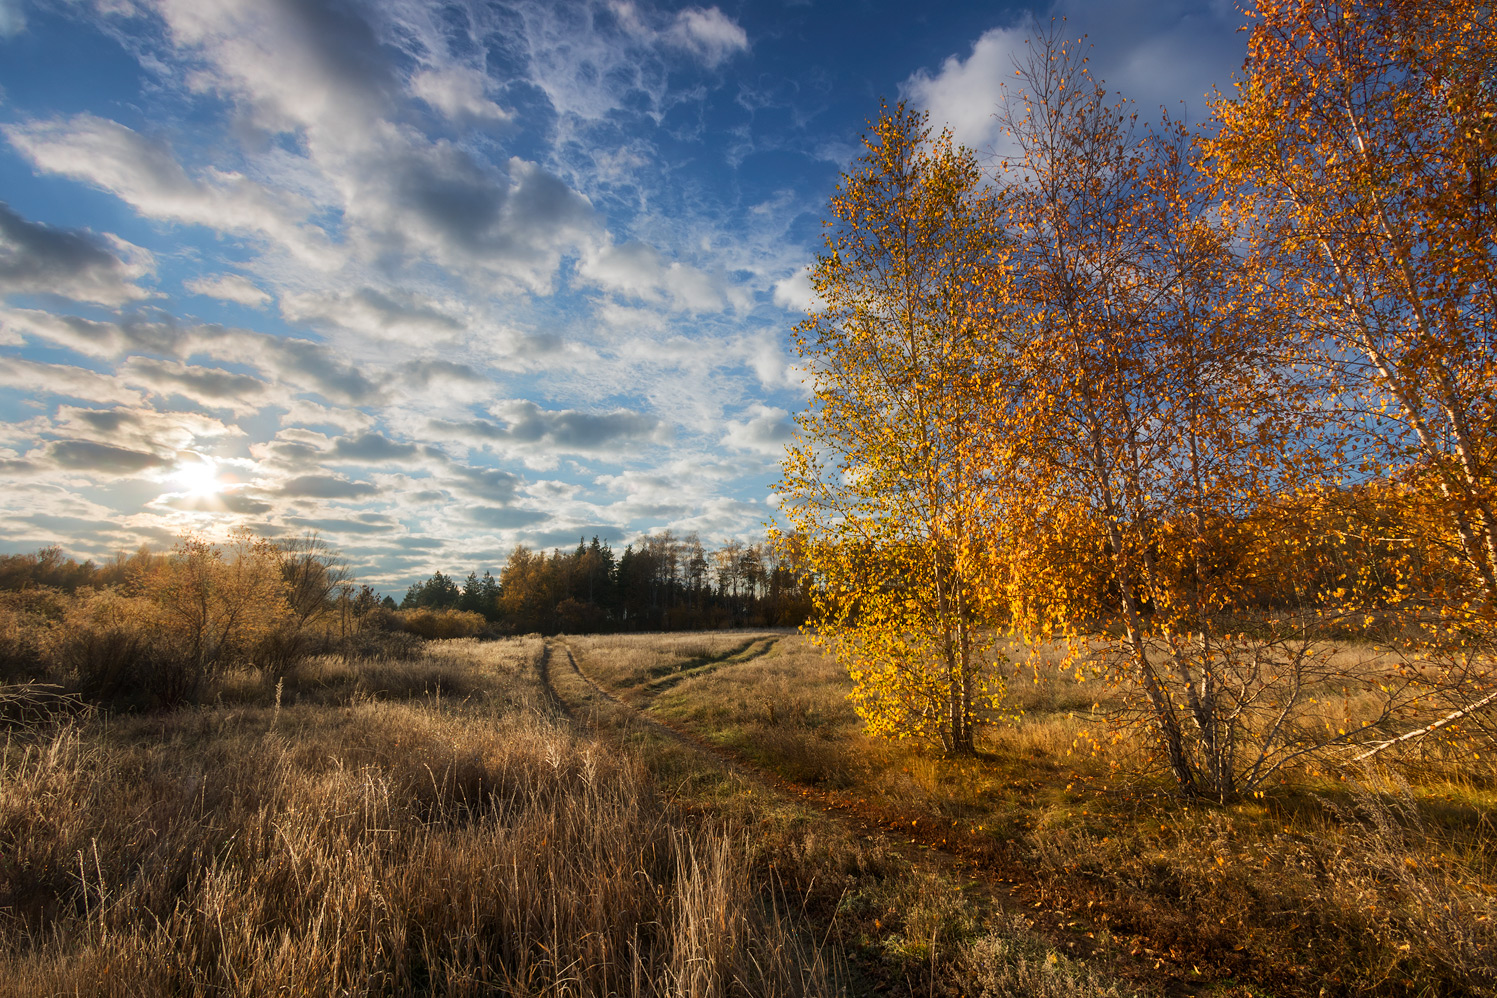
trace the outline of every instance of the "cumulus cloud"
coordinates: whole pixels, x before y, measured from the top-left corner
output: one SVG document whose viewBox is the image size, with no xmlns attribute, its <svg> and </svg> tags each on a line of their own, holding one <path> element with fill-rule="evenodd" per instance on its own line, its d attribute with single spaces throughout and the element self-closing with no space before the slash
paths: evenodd
<svg viewBox="0 0 1497 998">
<path fill-rule="evenodd" d="M 441 469 L 438 479 L 444 486 L 468 498 L 486 502 L 506 502 L 513 498 L 522 483 L 520 476 L 502 469 L 475 467 L 454 462 Z"/>
<path fill-rule="evenodd" d="M 451 341 L 466 332 L 466 322 L 443 309 L 443 304 L 398 292 L 386 292 L 366 287 L 349 292 L 331 291 L 284 296 L 281 302 L 282 316 L 294 322 L 338 327 L 383 340 L 395 340 L 416 343 Z"/>
<path fill-rule="evenodd" d="M 334 166 L 348 194 L 344 207 L 345 221 L 356 240 L 376 256 L 396 255 L 429 260 L 472 282 L 491 284 L 496 277 L 514 288 L 543 293 L 550 290 L 562 256 L 596 240 L 600 226 L 591 202 L 535 162 L 512 156 L 500 166 L 479 162 L 466 150 L 446 140 L 430 141 L 405 129 L 383 123 L 363 154 L 346 156 Z"/>
<path fill-rule="evenodd" d="M 279 491 L 282 495 L 299 498 L 334 499 L 367 499 L 380 493 L 378 487 L 370 483 L 354 481 L 338 476 L 327 474 L 313 474 L 293 477 L 282 484 Z"/>
<path fill-rule="evenodd" d="M 28 339 L 50 342 L 89 357 L 116 357 L 131 351 L 173 354 L 180 348 L 183 337 L 180 328 L 168 323 L 158 323 L 135 315 L 117 322 L 58 314 L 36 309 L 0 308 L 0 325 L 10 332 Z"/>
<path fill-rule="evenodd" d="M 1032 31 L 1032 25 L 1025 24 L 1013 27 L 995 27 L 985 32 L 978 38 L 965 58 L 954 55 L 947 58 L 935 74 L 921 68 L 906 81 L 902 89 L 911 101 L 929 111 L 932 124 L 937 128 L 950 127 L 957 142 L 981 153 L 1002 155 L 1010 151 L 1004 142 L 1003 129 L 995 115 L 1002 97 L 1004 84 L 1013 84 L 1015 60 L 1023 58 L 1026 39 Z"/>
<path fill-rule="evenodd" d="M 12 145 L 39 169 L 80 180 L 115 195 L 146 217 L 206 226 L 217 231 L 267 236 L 294 251 L 305 263 L 329 264 L 329 247 L 320 230 L 302 224 L 308 209 L 296 196 L 270 189 L 238 173 L 208 169 L 201 178 L 191 178 L 166 145 L 113 121 L 85 113 L 70 118 L 7 125 L 2 129 Z"/>
<path fill-rule="evenodd" d="M 27 309 L 0 309 L 0 327 L 29 338 L 52 342 L 91 357 L 116 358 L 142 353 L 180 360 L 200 356 L 252 368 L 284 390 L 313 392 L 330 402 L 351 405 L 369 404 L 381 398 L 383 383 L 370 376 L 342 352 L 323 342 L 212 324 L 181 324 L 172 319 L 133 315 L 108 322 Z"/>
<path fill-rule="evenodd" d="M 241 413 L 256 412 L 263 406 L 271 394 L 271 387 L 265 382 L 249 375 L 220 369 L 137 356 L 129 359 L 121 368 L 121 376 L 126 383 L 142 386 L 163 396 L 179 395 L 211 408 L 229 408 Z"/>
<path fill-rule="evenodd" d="M 399 523 L 389 516 L 374 513 L 361 515 L 351 518 L 338 518 L 320 517 L 316 518 L 296 517 L 288 517 L 286 522 L 298 528 L 317 531 L 326 534 L 345 534 L 366 535 L 396 532 L 400 529 Z"/>
<path fill-rule="evenodd" d="M 789 389 L 803 395 L 807 394 L 806 370 L 798 361 L 792 361 L 786 350 L 783 330 L 771 327 L 760 329 L 746 336 L 741 343 L 741 348 L 746 356 L 747 362 L 763 388 L 772 391 Z"/>
<path fill-rule="evenodd" d="M 355 463 L 366 465 L 407 463 L 418 460 L 425 454 L 423 449 L 408 443 L 397 443 L 378 433 L 367 432 L 355 437 L 338 439 L 326 456 L 328 461 Z"/>
<path fill-rule="evenodd" d="M 157 454 L 123 448 L 88 440 L 61 440 L 47 444 L 44 454 L 60 468 L 116 476 L 133 476 L 145 471 L 165 466 L 170 462 Z"/>
<path fill-rule="evenodd" d="M 231 97 L 243 113 L 267 130 L 300 133 L 307 155 L 295 168 L 316 173 L 341 222 L 343 242 L 355 256 L 387 266 L 394 260 L 408 266 L 424 259 L 478 284 L 491 285 L 496 278 L 519 290 L 549 291 L 562 256 L 595 237 L 597 224 L 590 201 L 534 162 L 518 157 L 490 164 L 454 141 L 430 138 L 403 121 L 396 97 L 404 90 L 386 44 L 409 45 L 412 34 L 438 45 L 439 30 L 411 11 L 312 3 L 308 0 L 164 0 L 160 8 L 177 46 L 203 59 L 198 85 Z M 419 68 L 411 75 L 410 91 L 445 113 L 492 118 L 503 113 L 483 98 L 484 74 L 461 64 Z M 378 17 L 406 18 L 387 40 L 379 37 Z"/>
<path fill-rule="evenodd" d="M 457 121 L 473 120 L 508 121 L 511 115 L 485 96 L 487 78 L 482 72 L 462 65 L 420 70 L 412 75 L 409 84 L 411 93 L 448 118 Z"/>
<path fill-rule="evenodd" d="M 801 268 L 789 276 L 773 282 L 772 299 L 775 304 L 790 311 L 805 314 L 818 307 L 819 301 L 811 283 L 809 269 Z"/>
<path fill-rule="evenodd" d="M 665 36 L 672 44 L 693 54 L 708 66 L 714 68 L 730 57 L 749 48 L 748 38 L 743 28 L 714 6 L 710 8 L 687 8 L 679 12 Z"/>
<path fill-rule="evenodd" d="M 554 467 L 557 456 L 563 454 L 592 455 L 617 452 L 620 447 L 637 447 L 663 440 L 664 426 L 657 417 L 625 409 L 601 413 L 590 413 L 573 410 L 544 410 L 534 403 L 523 400 L 511 400 L 494 405 L 492 409 L 499 421 L 476 419 L 464 422 L 432 421 L 429 429 L 442 436 L 467 442 L 470 446 L 521 456 L 533 467 Z"/>
<path fill-rule="evenodd" d="M 399 379 L 402 384 L 426 389 L 441 388 L 450 392 L 464 387 L 485 386 L 491 383 L 489 379 L 470 365 L 439 358 L 422 358 L 403 363 L 399 369 Z"/>
<path fill-rule="evenodd" d="M 129 407 L 95 408 L 64 405 L 59 407 L 42 432 L 65 439 L 88 440 L 111 446 L 154 454 L 164 463 L 174 462 L 179 454 L 192 451 L 200 445 L 243 435 L 242 429 L 200 412 L 162 411 L 145 407 Z"/>
<path fill-rule="evenodd" d="M 749 418 L 739 421 L 729 420 L 722 441 L 724 445 L 737 450 L 777 456 L 783 454 L 785 446 L 795 439 L 795 427 L 786 410 L 759 404 L 751 407 Z"/>
<path fill-rule="evenodd" d="M 366 429 L 374 423 L 373 417 L 357 408 L 328 406 L 305 399 L 294 399 L 285 403 L 285 411 L 281 417 L 281 424 L 291 426 L 323 425 L 337 428 L 345 432 L 351 432 Z"/>
<path fill-rule="evenodd" d="M 513 529 L 529 526 L 546 521 L 551 516 L 546 512 L 511 506 L 475 506 L 466 511 L 469 518 L 475 523 L 481 526 L 500 529 Z"/>
<path fill-rule="evenodd" d="M 252 518 L 267 532 L 310 527 L 384 543 L 416 518 L 427 533 L 515 540 L 583 531 L 623 537 L 637 515 L 716 526 L 744 520 L 736 505 L 717 501 L 763 463 L 742 454 L 719 466 L 696 455 L 611 496 L 591 481 L 592 467 L 649 469 L 679 422 L 697 444 L 724 433 L 751 451 L 775 433 L 732 381 L 750 361 L 750 344 L 711 313 L 765 307 L 741 289 L 745 279 L 787 274 L 795 252 L 719 235 L 693 189 L 672 190 L 670 206 L 647 202 L 642 177 L 666 164 L 650 120 L 686 144 L 715 73 L 749 50 L 748 33 L 720 8 L 508 0 L 501 4 L 434 5 L 418 0 L 95 0 L 91 8 L 139 60 L 163 104 L 66 115 L 34 104 L 0 125 L 0 133 L 34 169 L 102 189 L 155 225 L 116 230 L 155 233 L 184 307 L 212 308 L 199 295 L 261 311 L 252 329 L 198 322 L 155 293 L 151 255 L 105 234 L 51 228 L 14 216 L 20 235 L 0 224 L 0 289 L 45 290 L 104 307 L 73 315 L 0 303 L 0 345 L 29 359 L 0 366 L 0 386 L 50 401 L 0 433 L 0 470 L 81 493 L 122 476 L 99 511 L 48 505 L 25 513 L 113 524 L 111 538 L 167 536 L 180 524 Z M 172 492 L 173 470 L 202 456 L 225 471 L 217 493 Z M 523 467 L 564 467 L 565 483 L 528 483 Z M 0 527 L 15 521 L 19 499 L 0 496 Z M 596 329 L 596 316 L 613 317 L 631 331 Z M 561 402 L 498 401 L 534 391 Z M 442 540 L 400 537 L 402 551 Z M 73 352 L 78 366 L 39 362 Z M 54 246 L 47 254 L 4 246 Z"/>
<path fill-rule="evenodd" d="M 268 336 L 240 330 L 225 330 L 218 336 L 211 335 L 214 331 L 204 327 L 204 334 L 195 340 L 212 356 L 250 362 L 282 381 L 318 392 L 330 400 L 356 404 L 372 401 L 378 392 L 377 384 L 351 363 L 343 359 L 324 344 L 297 338 Z"/>
<path fill-rule="evenodd" d="M 239 274 L 222 274 L 211 277 L 197 277 L 184 282 L 184 288 L 191 293 L 258 308 L 268 303 L 272 300 L 269 294 L 249 279 Z"/>
<path fill-rule="evenodd" d="M 238 515 L 243 516 L 261 516 L 274 510 L 274 505 L 246 490 L 235 489 L 204 495 L 166 494 L 156 502 L 163 507 L 183 512 Z"/>
<path fill-rule="evenodd" d="M 169 26 L 174 44 L 206 54 L 214 68 L 195 77 L 194 84 L 246 103 L 262 127 L 281 132 L 312 125 L 336 129 L 340 134 L 356 137 L 373 117 L 380 115 L 399 85 L 370 22 L 350 5 L 321 3 L 310 0 L 159 0 L 159 9 Z"/>
<path fill-rule="evenodd" d="M 603 288 L 652 302 L 667 302 L 675 309 L 695 313 L 721 310 L 724 306 L 724 296 L 716 281 L 698 269 L 676 262 L 666 263 L 654 248 L 638 242 L 628 242 L 618 245 L 607 244 L 598 246 L 585 253 L 578 266 L 579 276 Z"/>
<path fill-rule="evenodd" d="M 111 235 L 97 235 L 87 230 L 61 229 L 28 220 L 0 201 L 0 295 L 14 293 L 49 293 L 76 300 L 114 306 L 149 295 L 134 282 L 154 271 L 154 259 L 148 251 Z"/>
<path fill-rule="evenodd" d="M 111 404 L 138 405 L 142 400 L 141 393 L 125 385 L 118 377 L 71 365 L 44 363 L 17 357 L 7 357 L 4 364 L 0 364 L 0 386 L 24 390 L 43 395 L 53 395 L 91 401 L 97 404 Z"/>
</svg>

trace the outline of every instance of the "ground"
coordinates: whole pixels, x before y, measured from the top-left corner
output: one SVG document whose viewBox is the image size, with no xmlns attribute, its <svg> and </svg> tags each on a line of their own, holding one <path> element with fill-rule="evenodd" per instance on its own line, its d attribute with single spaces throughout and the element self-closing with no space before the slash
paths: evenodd
<svg viewBox="0 0 1497 998">
<path fill-rule="evenodd" d="M 1247 995 L 1495 993 L 1492 786 L 1483 772 L 1411 767 L 1349 781 L 1303 772 L 1260 798 L 1223 808 L 1184 803 L 1090 748 L 1105 687 L 1092 680 L 1012 676 L 1009 711 L 987 729 L 977 758 L 947 758 L 922 746 L 867 739 L 847 704 L 844 671 L 793 632 L 434 641 L 410 656 L 315 660 L 294 676 L 231 675 L 211 704 L 149 715 L 34 719 L 8 733 L 0 788 L 0 974 L 0 994 L 651 994 Z"/>
</svg>

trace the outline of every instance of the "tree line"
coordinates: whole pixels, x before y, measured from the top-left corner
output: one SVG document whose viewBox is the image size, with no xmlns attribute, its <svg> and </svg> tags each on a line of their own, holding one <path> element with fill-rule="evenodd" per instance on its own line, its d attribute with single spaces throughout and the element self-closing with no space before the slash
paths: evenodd
<svg viewBox="0 0 1497 998">
<path fill-rule="evenodd" d="M 549 555 L 522 545 L 515 547 L 496 580 L 491 571 L 469 573 L 463 583 L 439 571 L 424 581 L 410 586 L 398 606 L 403 611 L 426 609 L 474 613 L 505 633 L 586 633 L 604 631 L 652 631 L 800 625 L 810 611 L 809 576 L 801 569 L 795 546 L 731 541 L 709 550 L 694 533 L 680 536 L 664 530 L 627 545 L 621 555 L 595 537 L 570 551 L 555 549 Z"/>
<path fill-rule="evenodd" d="M 1251 16 L 1248 55 L 1235 95 L 1215 97 L 1210 121 L 1194 131 L 1165 115 L 1151 125 L 1091 76 L 1083 48 L 1056 28 L 1032 40 L 997 108 L 1008 150 L 985 165 L 904 105 L 885 107 L 831 202 L 825 247 L 810 271 L 818 303 L 795 333 L 815 389 L 778 487 L 815 581 L 815 630 L 851 671 L 856 706 L 871 730 L 964 752 L 1002 697 L 1003 635 L 1017 635 L 1020 656 L 1065 647 L 1067 665 L 1111 674 L 1125 703 L 1114 722 L 1148 732 L 1153 758 L 1183 794 L 1230 800 L 1311 759 L 1362 759 L 1413 740 L 1486 731 L 1497 692 L 1491 641 L 1497 609 L 1497 342 L 1496 27 L 1489 7 L 1473 3 L 1262 0 Z"/>
</svg>

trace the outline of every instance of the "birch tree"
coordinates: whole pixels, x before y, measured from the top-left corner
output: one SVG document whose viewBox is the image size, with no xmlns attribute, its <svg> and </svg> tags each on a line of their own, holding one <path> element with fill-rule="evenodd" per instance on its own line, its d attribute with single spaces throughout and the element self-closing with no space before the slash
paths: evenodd
<svg viewBox="0 0 1497 998">
<path fill-rule="evenodd" d="M 1294 327 L 1279 323 L 1250 268 L 1232 250 L 1232 232 L 1220 224 L 1194 163 L 1190 136 L 1170 121 L 1146 130 L 1089 75 L 1081 48 L 1055 31 L 1034 41 L 1004 113 L 1019 156 L 1000 172 L 1016 264 L 1008 288 L 1012 332 L 994 347 L 1007 357 L 1010 404 L 991 410 L 994 480 L 1009 525 L 1003 550 L 1010 616 L 1033 640 L 1065 635 L 1116 678 L 1129 708 L 1118 719 L 1150 726 L 1155 750 L 1182 794 L 1226 800 L 1253 789 L 1294 761 L 1347 743 L 1389 720 L 1395 701 L 1384 695 L 1362 728 L 1327 727 L 1324 700 L 1378 691 L 1374 677 L 1341 673 L 1303 614 L 1271 618 L 1253 604 L 1256 577 L 1295 540 L 1272 514 L 1282 498 L 1321 481 L 1323 385 L 1299 369 Z"/>
<path fill-rule="evenodd" d="M 1390 491 L 1398 494 L 1395 568 L 1404 624 L 1423 628 L 1422 660 L 1436 652 L 1445 665 L 1440 675 L 1421 667 L 1443 716 L 1419 729 L 1431 733 L 1492 704 L 1491 654 L 1471 654 L 1477 644 L 1489 651 L 1497 606 L 1497 363 L 1493 342 L 1497 332 L 1497 25 L 1490 5 L 1469 0 L 1265 0 L 1256 6 L 1244 79 L 1233 98 L 1216 102 L 1221 132 L 1208 147 L 1230 217 L 1298 308 L 1298 321 L 1322 336 L 1321 358 L 1341 378 Z"/>
<path fill-rule="evenodd" d="M 787 517 L 801 536 L 809 570 L 817 579 L 814 633 L 850 670 L 855 707 L 872 733 L 927 740 L 959 754 L 974 751 L 976 726 L 1000 689 L 991 669 L 990 586 L 983 585 L 991 527 L 983 482 L 985 471 L 975 441 L 981 427 L 978 373 L 991 361 L 978 331 L 995 320 L 988 293 L 991 272 L 1004 266 L 997 212 L 972 152 L 954 146 L 948 133 L 933 137 L 924 117 L 901 105 L 883 110 L 831 203 L 824 250 L 810 272 L 819 305 L 796 330 L 796 348 L 811 372 L 813 401 L 799 417 L 800 439 L 788 451 L 780 488 Z"/>
</svg>

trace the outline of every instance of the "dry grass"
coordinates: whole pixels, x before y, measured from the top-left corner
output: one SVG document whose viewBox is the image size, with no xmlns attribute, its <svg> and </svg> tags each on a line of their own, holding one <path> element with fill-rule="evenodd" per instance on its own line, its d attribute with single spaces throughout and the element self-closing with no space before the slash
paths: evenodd
<svg viewBox="0 0 1497 998">
<path fill-rule="evenodd" d="M 593 701 L 596 721 L 639 738 L 646 758 L 696 804 L 734 813 L 740 823 L 753 828 L 761 865 L 811 912 L 849 955 L 855 993 L 1030 996 L 1139 994 L 1149 989 L 1122 986 L 1090 962 L 1071 957 L 958 874 L 909 855 L 894 839 L 867 837 L 818 813 L 784 805 L 741 783 L 690 778 L 690 767 L 704 765 L 692 752 L 631 725 L 626 711 Z M 568 640 L 585 672 L 596 680 L 634 681 L 634 685 L 613 687 L 656 717 L 687 729 L 763 768 L 795 781 L 883 798 L 940 804 L 935 761 L 865 737 L 845 697 L 846 679 L 839 668 L 798 635 L 774 635 L 772 647 L 718 644 L 710 667 L 688 668 L 678 681 L 660 687 L 648 652 L 652 638 Z M 586 703 L 586 688 L 560 675 L 557 683 L 570 700 Z M 682 639 L 657 636 L 673 645 L 662 658 L 680 669 Z"/>
<path fill-rule="evenodd" d="M 628 693 L 657 681 L 737 656 L 782 636 L 771 632 L 706 632 L 702 633 L 607 635 L 570 637 L 569 644 L 590 662 L 597 678 L 613 688 Z"/>
<path fill-rule="evenodd" d="M 1497 802 L 1483 760 L 1450 752 L 1398 759 L 1402 777 L 1304 766 L 1290 770 L 1261 797 L 1223 808 L 1182 804 L 1162 780 L 1135 775 L 1149 739 L 1126 731 L 1115 741 L 1101 722 L 1119 693 L 1109 681 L 1057 671 L 1053 660 L 1016 671 L 1008 687 L 1014 719 L 988 729 L 976 760 L 946 759 L 915 747 L 871 741 L 863 736 L 846 701 L 847 677 L 800 637 L 786 637 L 768 653 L 694 675 L 652 694 L 637 684 L 634 699 L 650 711 L 782 776 L 833 794 L 876 821 L 930 822 L 1014 865 L 1068 922 L 1116 938 L 1140 960 L 1189 980 L 1249 980 L 1276 993 L 1497 994 L 1497 837 L 1487 817 Z M 912 960 L 929 951 L 917 912 L 939 909 L 950 893 L 927 887 L 878 916 L 877 945 Z M 984 915 L 944 921 L 949 959 L 958 962 L 977 952 L 1017 953 L 1014 940 Z M 589 646 L 583 665 L 593 676 L 644 676 L 650 667 L 640 638 L 632 644 L 627 668 L 608 664 L 609 646 Z M 1046 994 L 1030 957 L 1012 958 L 989 991 Z M 1354 725 L 1367 705 L 1328 696 L 1319 723 Z M 1350 669 L 1378 654 L 1353 646 L 1336 652 Z"/>
<path fill-rule="evenodd" d="M 1111 765 L 1142 742 L 1093 745 L 1113 687 L 1093 678 L 1010 679 L 1011 717 L 987 731 L 979 758 L 963 760 L 865 738 L 847 702 L 844 673 L 799 636 L 771 633 L 571 638 L 584 669 L 654 715 L 807 788 L 809 802 L 841 802 L 863 822 L 838 820 L 737 775 L 645 724 L 551 664 L 561 694 L 596 730 L 574 729 L 537 684 L 542 640 L 383 642 L 364 655 L 317 655 L 285 677 L 250 668 L 223 675 L 213 704 L 151 715 L 106 717 L 19 685 L 0 761 L 0 995 L 496 994 L 553 995 L 905 994 L 1054 996 L 1135 994 L 1167 981 L 1242 995 L 1233 979 L 1279 994 L 1497 994 L 1497 854 L 1489 780 L 1462 776 L 1451 758 L 1412 760 L 1401 778 L 1370 772 L 1354 783 L 1303 770 L 1262 798 L 1227 807 L 1187 806 Z M 1010 879 L 1024 919 L 1004 888 L 972 881 L 934 855 L 865 829 L 915 823 Z"/>
<path fill-rule="evenodd" d="M 0 759 L 0 990 L 17 995 L 491 994 L 648 995 L 821 994 L 835 991 L 825 959 L 792 924 L 791 912 L 755 888 L 743 835 L 710 823 L 688 827 L 672 821 L 638 759 L 557 726 L 539 707 L 530 670 L 540 643 L 521 641 L 450 646 L 377 677 L 339 660 L 321 660 L 275 702 L 238 702 L 150 717 L 73 723 L 53 732 L 11 738 Z"/>
</svg>

